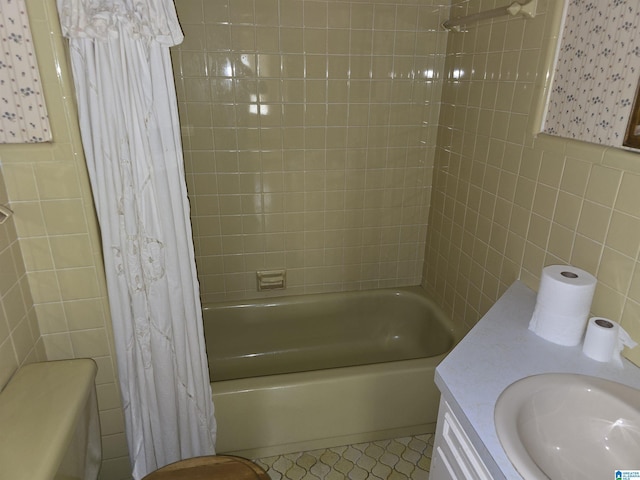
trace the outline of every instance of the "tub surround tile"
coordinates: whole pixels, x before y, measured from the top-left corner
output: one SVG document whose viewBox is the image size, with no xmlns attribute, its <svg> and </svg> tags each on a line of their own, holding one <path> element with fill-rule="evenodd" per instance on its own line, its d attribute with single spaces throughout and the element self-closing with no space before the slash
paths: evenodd
<svg viewBox="0 0 640 480">
<path fill-rule="evenodd" d="M 188 184 L 203 302 L 260 296 L 420 284 L 423 251 L 431 192 L 430 188 L 442 78 L 439 74 L 447 37 L 438 25 L 448 15 L 448 2 L 351 0 L 342 2 L 307 0 L 274 0 L 221 2 L 214 7 L 203 1 L 177 0 L 176 5 L 186 41 L 173 49 Z M 265 268 L 287 268 L 289 277 L 287 291 L 255 292 L 255 269 L 260 269 Z M 296 255 L 282 242 L 269 242 L 269 236 L 302 233 L 303 240 L 295 244 Z M 216 260 L 236 265 L 233 270 L 212 272 L 205 271 Z M 377 251 L 398 250 L 404 257 L 390 260 L 370 253 L 371 248 Z M 347 248 L 367 249 L 366 255 L 347 258 Z M 229 258 L 236 254 L 252 260 L 240 265 Z M 394 229 L 395 235 L 382 237 L 381 229 Z M 344 252 L 342 266 L 335 256 L 340 250 Z M 301 266 L 298 256 L 309 260 Z"/>
</svg>

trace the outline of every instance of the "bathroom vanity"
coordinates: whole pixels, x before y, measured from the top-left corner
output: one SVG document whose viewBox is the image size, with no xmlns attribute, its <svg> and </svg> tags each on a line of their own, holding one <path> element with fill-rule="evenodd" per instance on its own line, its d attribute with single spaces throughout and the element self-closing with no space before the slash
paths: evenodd
<svg viewBox="0 0 640 480">
<path fill-rule="evenodd" d="M 570 373 L 602 378 L 640 389 L 640 368 L 623 358 L 622 365 L 598 362 L 587 357 L 582 352 L 582 345 L 571 347 L 561 346 L 544 340 L 527 329 L 536 301 L 536 294 L 518 280 L 507 291 L 436 369 L 435 381 L 442 394 L 440 404 L 435 445 L 433 451 L 430 480 L 457 479 L 516 479 L 523 478 L 510 461 L 498 438 L 494 418 L 496 402 L 504 390 L 515 382 L 531 376 L 550 373 Z"/>
</svg>

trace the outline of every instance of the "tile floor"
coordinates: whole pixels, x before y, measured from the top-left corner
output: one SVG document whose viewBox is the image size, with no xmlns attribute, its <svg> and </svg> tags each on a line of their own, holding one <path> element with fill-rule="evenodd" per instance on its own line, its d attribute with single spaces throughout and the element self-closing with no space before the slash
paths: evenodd
<svg viewBox="0 0 640 480">
<path fill-rule="evenodd" d="M 422 435 L 330 448 L 262 458 L 253 460 L 266 470 L 272 480 L 400 480 L 404 479 L 419 480 L 428 480 L 434 438 L 434 434 Z"/>
</svg>

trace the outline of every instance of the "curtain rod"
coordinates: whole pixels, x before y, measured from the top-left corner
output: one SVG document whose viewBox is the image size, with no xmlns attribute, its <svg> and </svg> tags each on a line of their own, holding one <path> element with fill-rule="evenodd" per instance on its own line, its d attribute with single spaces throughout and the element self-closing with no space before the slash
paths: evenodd
<svg viewBox="0 0 640 480">
<path fill-rule="evenodd" d="M 531 18 L 535 17 L 537 4 L 537 0 L 529 0 L 528 2 L 523 4 L 516 2 L 514 2 L 508 6 L 498 8 L 465 16 L 453 18 L 446 21 L 442 25 L 445 29 L 450 30 L 459 31 L 459 26 L 474 23 L 479 21 L 508 15 L 513 16 L 521 15 L 526 18 Z"/>
</svg>

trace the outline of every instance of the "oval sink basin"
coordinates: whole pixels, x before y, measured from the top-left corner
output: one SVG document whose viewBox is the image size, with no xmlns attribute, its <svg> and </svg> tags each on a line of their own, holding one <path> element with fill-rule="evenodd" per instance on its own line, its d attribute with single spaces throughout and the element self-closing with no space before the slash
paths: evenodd
<svg viewBox="0 0 640 480">
<path fill-rule="evenodd" d="M 567 479 L 586 480 L 614 479 L 614 471 L 640 469 L 640 390 L 618 383 L 586 375 L 553 373 L 531 376 L 518 381 L 506 388 L 499 397 L 495 407 L 495 423 L 498 437 L 510 461 L 525 480 L 549 479 L 554 480 Z"/>
</svg>

